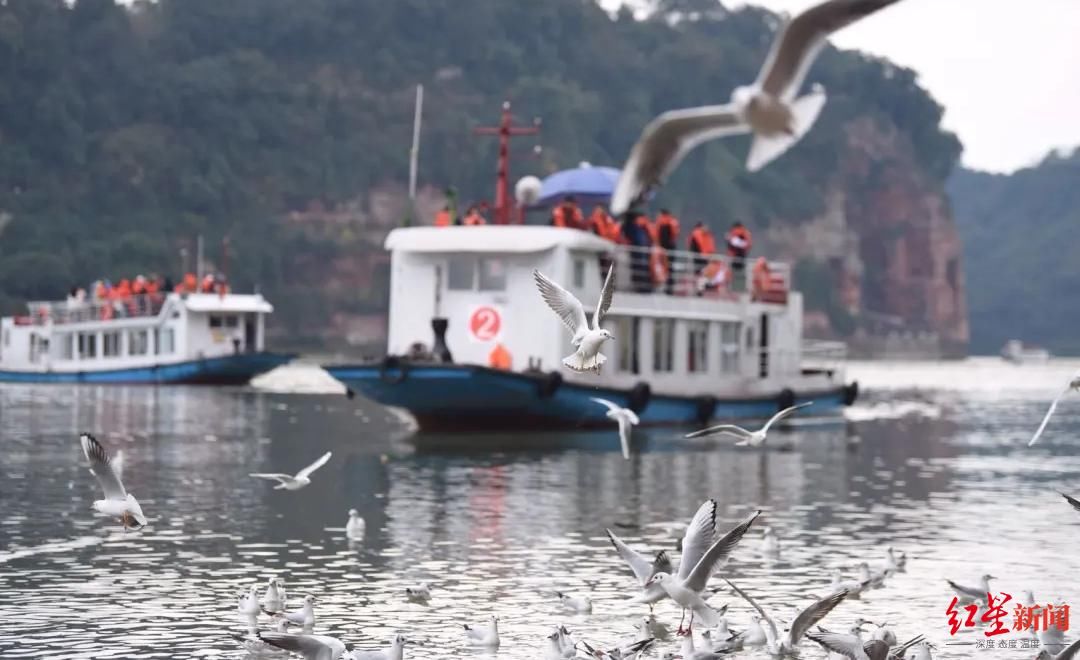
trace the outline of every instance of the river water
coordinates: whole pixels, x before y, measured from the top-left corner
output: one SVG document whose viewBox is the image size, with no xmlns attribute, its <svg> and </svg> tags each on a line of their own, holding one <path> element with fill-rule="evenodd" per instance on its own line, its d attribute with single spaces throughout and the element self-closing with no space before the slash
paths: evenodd
<svg viewBox="0 0 1080 660">
<path fill-rule="evenodd" d="M 681 441 L 682 428 L 636 431 L 633 460 L 622 460 L 615 432 L 417 437 L 392 411 L 335 393 L 315 394 L 309 371 L 296 370 L 299 393 L 247 389 L 0 385 L 0 658 L 247 657 L 231 634 L 244 632 L 235 614 L 235 596 L 275 575 L 285 578 L 292 606 L 307 592 L 316 597 L 317 632 L 339 636 L 364 648 L 381 648 L 395 631 L 410 637 L 406 658 L 471 657 L 459 624 L 500 616 L 501 659 L 539 659 L 550 626 L 563 622 L 579 637 L 603 645 L 631 639 L 643 608 L 627 601 L 636 584 L 605 539 L 606 526 L 640 549 L 673 548 L 682 528 L 704 498 L 716 498 L 723 531 L 758 507 L 764 514 L 723 572 L 784 622 L 827 589 L 834 568 L 852 577 L 858 561 L 881 564 L 887 545 L 908 553 L 907 569 L 858 601 L 843 602 L 822 624 L 845 631 L 856 617 L 889 622 L 901 640 L 922 632 L 938 646 L 935 658 L 969 658 L 987 628 L 963 628 L 953 637 L 947 628 L 948 578 L 975 586 L 983 572 L 998 576 L 992 588 L 1012 595 L 1006 627 L 1022 589 L 1033 589 L 1037 601 L 1077 602 L 1080 556 L 1074 553 L 1080 517 L 1054 490 L 1080 494 L 1080 397 L 1063 403 L 1039 446 L 1025 447 L 1050 401 L 1078 365 L 1066 361 L 1022 368 L 985 358 L 961 363 L 863 363 L 850 366 L 866 395 L 841 418 L 802 420 L 770 440 L 794 444 L 794 451 L 743 450 L 722 441 Z M 101 492 L 83 464 L 76 435 L 84 429 L 125 454 L 124 481 L 151 519 L 149 528 L 131 533 L 89 509 Z M 326 450 L 334 455 L 306 489 L 284 493 L 248 472 L 296 472 Z M 563 612 L 553 591 L 590 594 L 595 604 L 591 616 Z M 752 611 L 724 589 L 710 598 L 715 606 L 728 602 L 731 627 L 742 628 Z M 348 508 L 357 508 L 368 523 L 363 543 L 349 543 L 343 529 Z M 779 559 L 758 553 L 762 525 L 776 529 L 782 544 Z M 430 582 L 433 596 L 429 607 L 405 601 L 404 586 Z M 669 601 L 657 607 L 658 616 L 675 628 L 679 610 Z M 1034 657 L 1035 650 L 992 650 L 996 657 Z M 290 371 L 266 387 L 289 390 Z M 826 655 L 806 639 L 804 658 Z M 993 638 L 1021 640 L 1021 632 Z"/>
</svg>

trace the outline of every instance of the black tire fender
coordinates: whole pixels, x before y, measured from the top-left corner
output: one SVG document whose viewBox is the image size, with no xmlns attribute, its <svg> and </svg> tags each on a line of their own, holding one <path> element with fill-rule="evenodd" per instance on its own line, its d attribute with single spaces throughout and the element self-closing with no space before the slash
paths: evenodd
<svg viewBox="0 0 1080 660">
<path fill-rule="evenodd" d="M 851 406 L 856 400 L 859 393 L 858 381 L 854 381 L 843 388 L 843 402 L 845 406 Z"/>
<path fill-rule="evenodd" d="M 779 411 L 794 406 L 796 402 L 796 396 L 793 390 L 789 388 L 784 388 L 777 397 L 777 410 Z"/>
<path fill-rule="evenodd" d="M 557 371 L 552 371 L 540 377 L 537 383 L 537 394 L 542 399 L 547 399 L 552 397 L 561 386 L 563 382 L 563 376 Z"/>
<path fill-rule="evenodd" d="M 704 425 L 713 418 L 714 413 L 717 402 L 717 398 L 710 395 L 704 395 L 697 398 L 696 409 L 696 416 L 697 422 Z"/>
<path fill-rule="evenodd" d="M 380 379 L 389 384 L 398 384 L 404 381 L 408 375 L 408 368 L 407 363 L 396 356 L 387 356 L 380 365 L 379 371 Z M 394 371 L 398 372 L 397 375 L 390 375 Z"/>
<path fill-rule="evenodd" d="M 639 382 L 632 388 L 628 394 L 628 406 L 634 413 L 641 413 L 647 406 L 651 397 L 651 388 L 649 384 L 645 382 Z"/>
</svg>

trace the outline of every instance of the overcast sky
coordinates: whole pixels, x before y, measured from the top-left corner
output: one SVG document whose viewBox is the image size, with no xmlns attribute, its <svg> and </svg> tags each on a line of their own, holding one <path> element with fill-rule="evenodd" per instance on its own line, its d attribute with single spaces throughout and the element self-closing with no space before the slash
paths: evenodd
<svg viewBox="0 0 1080 660">
<path fill-rule="evenodd" d="M 886 57 L 919 73 L 921 82 L 946 109 L 944 124 L 959 135 L 965 147 L 963 159 L 965 165 L 995 171 L 1010 171 L 1035 163 L 1053 148 L 1080 146 L 1080 0 L 905 0 L 837 33 L 832 42 L 843 48 L 855 48 Z M 794 12 L 815 4 L 819 0 L 749 0 L 774 10 Z M 725 5 L 733 7 L 748 3 L 744 0 L 725 0 Z"/>
</svg>

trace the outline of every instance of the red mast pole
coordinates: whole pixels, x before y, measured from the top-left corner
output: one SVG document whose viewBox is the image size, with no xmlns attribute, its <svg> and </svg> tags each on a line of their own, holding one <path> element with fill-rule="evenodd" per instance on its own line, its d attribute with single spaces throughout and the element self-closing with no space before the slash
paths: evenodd
<svg viewBox="0 0 1080 660">
<path fill-rule="evenodd" d="M 473 130 L 478 135 L 497 135 L 499 139 L 499 150 L 495 199 L 495 210 L 494 219 L 496 224 L 509 224 L 513 215 L 513 205 L 509 192 L 509 145 L 511 137 L 525 135 L 534 135 L 539 133 L 539 120 L 532 127 L 513 126 L 510 101 L 504 101 L 502 115 L 499 125 L 495 127 L 479 127 Z"/>
</svg>

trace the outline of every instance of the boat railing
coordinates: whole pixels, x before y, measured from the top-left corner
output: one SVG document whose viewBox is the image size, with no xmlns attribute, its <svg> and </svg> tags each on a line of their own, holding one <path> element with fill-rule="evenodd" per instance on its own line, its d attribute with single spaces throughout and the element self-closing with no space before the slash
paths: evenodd
<svg viewBox="0 0 1080 660">
<path fill-rule="evenodd" d="M 158 316 L 166 298 L 164 293 L 127 296 L 123 298 L 61 301 L 37 301 L 28 303 L 30 314 L 24 317 L 16 317 L 15 322 L 20 325 L 64 324 Z"/>
<path fill-rule="evenodd" d="M 791 287 L 791 270 L 788 264 L 759 258 L 745 259 L 715 254 L 708 255 L 686 251 L 668 250 L 658 247 L 640 247 L 619 245 L 602 260 L 602 268 L 606 270 L 608 261 L 614 256 L 616 267 L 616 290 L 675 296 L 693 296 L 736 299 L 741 293 L 749 293 L 752 300 L 785 304 Z"/>
</svg>

